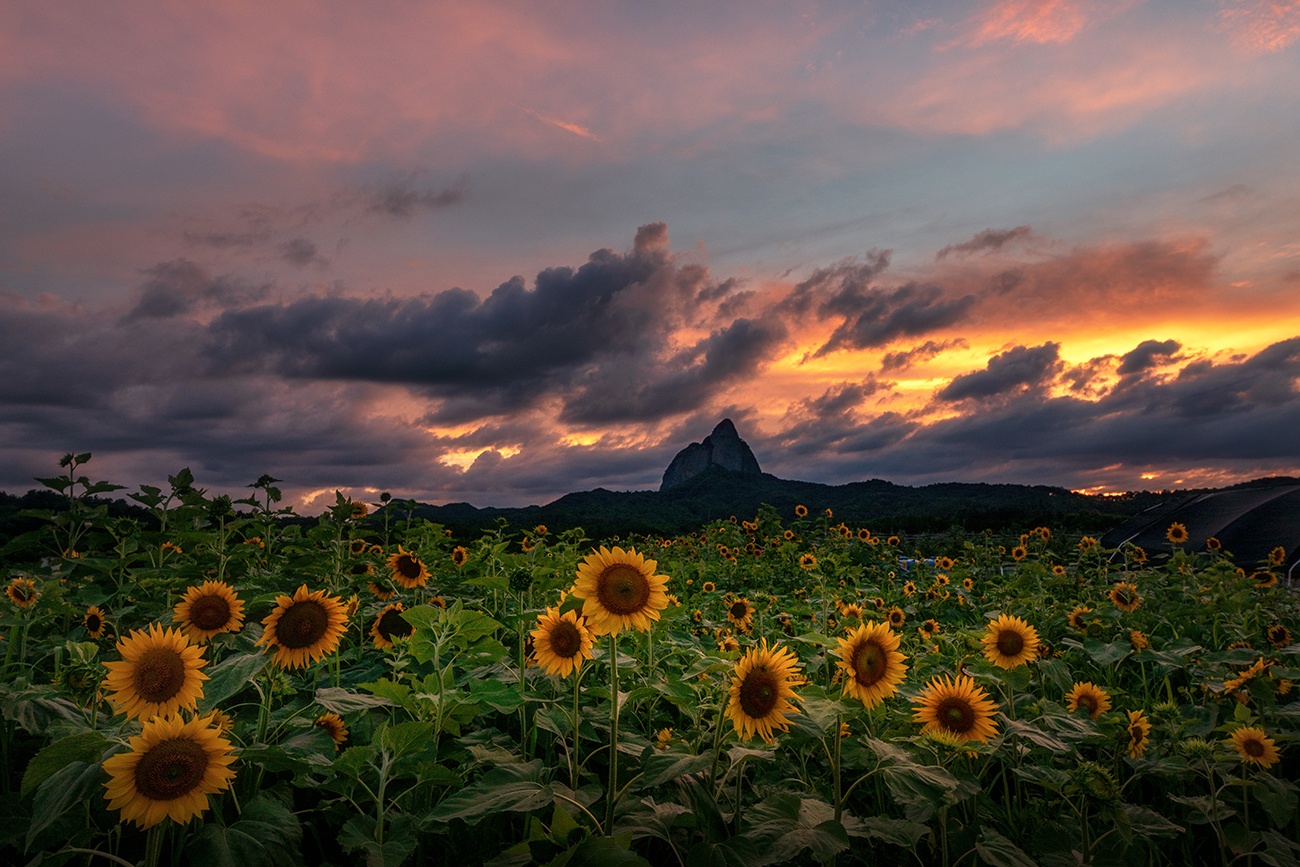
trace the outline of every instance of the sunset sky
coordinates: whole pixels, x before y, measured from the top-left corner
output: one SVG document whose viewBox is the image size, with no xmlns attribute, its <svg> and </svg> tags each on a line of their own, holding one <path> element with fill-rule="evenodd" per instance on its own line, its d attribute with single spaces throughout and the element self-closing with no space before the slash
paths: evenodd
<svg viewBox="0 0 1300 867">
<path fill-rule="evenodd" d="M 201 488 L 240 495 L 264 472 L 276 477 L 297 509 L 318 512 L 337 490 L 373 502 L 381 489 L 435 503 L 525 506 L 581 489 L 655 489 L 672 455 L 730 416 L 767 473 L 832 484 L 878 477 L 902 484 L 973 481 L 1049 484 L 1099 492 L 1218 485 L 1300 468 L 1300 0 L 901 0 L 741 2 L 277 3 L 79 2 L 0 4 L 0 491 L 24 493 L 67 452 L 94 452 L 87 473 L 133 487 L 191 467 Z"/>
</svg>

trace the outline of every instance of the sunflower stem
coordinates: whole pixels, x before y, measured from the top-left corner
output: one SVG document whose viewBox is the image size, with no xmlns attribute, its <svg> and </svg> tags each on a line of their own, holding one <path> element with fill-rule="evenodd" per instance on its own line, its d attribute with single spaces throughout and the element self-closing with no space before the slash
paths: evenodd
<svg viewBox="0 0 1300 867">
<path fill-rule="evenodd" d="M 611 697 L 610 750 L 605 829 L 612 833 L 617 786 L 619 699 L 619 688 L 617 632 L 610 633 Z"/>
<path fill-rule="evenodd" d="M 837 712 L 835 726 L 832 736 L 834 740 L 834 752 L 832 765 L 834 792 L 835 822 L 840 822 L 843 810 L 841 764 L 842 748 L 842 740 L 841 731 L 843 723 L 843 714 Z"/>
<path fill-rule="evenodd" d="M 146 854 L 144 867 L 159 867 L 163 842 L 163 834 L 165 827 L 161 822 L 149 828 L 146 840 Z"/>
<path fill-rule="evenodd" d="M 573 744 L 570 757 L 570 788 L 577 790 L 580 770 L 579 752 L 580 736 L 579 728 L 580 724 L 580 683 L 582 672 L 580 667 L 574 674 L 573 697 L 573 715 L 572 719 L 573 731 Z"/>
</svg>

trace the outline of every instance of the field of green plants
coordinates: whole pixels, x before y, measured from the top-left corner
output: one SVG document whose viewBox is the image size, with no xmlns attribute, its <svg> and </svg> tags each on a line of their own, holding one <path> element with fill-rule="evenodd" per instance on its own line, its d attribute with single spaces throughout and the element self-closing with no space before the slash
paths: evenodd
<svg viewBox="0 0 1300 867">
<path fill-rule="evenodd" d="M 1139 549 L 1103 550 L 1095 540 L 1040 526 L 1009 537 L 899 539 L 886 527 L 849 527 L 813 502 L 785 515 L 768 508 L 675 538 L 586 539 L 581 531 L 507 527 L 462 541 L 387 498 L 370 505 L 341 497 L 318 519 L 292 521 L 272 478 L 263 476 L 240 501 L 204 493 L 183 470 L 164 488 L 121 489 L 86 477 L 87 454 L 66 456 L 60 476 L 40 480 L 67 502 L 3 551 L 0 704 L 0 861 L 17 864 L 230 865 L 734 865 L 813 864 L 1071 865 L 1300 864 L 1300 689 L 1300 600 L 1277 576 L 1284 550 L 1262 563 L 1239 563 L 1213 539 L 1193 544 L 1179 524 L 1168 528 L 1174 554 L 1158 561 Z M 120 490 L 153 513 L 150 519 L 113 518 L 94 496 Z"/>
</svg>

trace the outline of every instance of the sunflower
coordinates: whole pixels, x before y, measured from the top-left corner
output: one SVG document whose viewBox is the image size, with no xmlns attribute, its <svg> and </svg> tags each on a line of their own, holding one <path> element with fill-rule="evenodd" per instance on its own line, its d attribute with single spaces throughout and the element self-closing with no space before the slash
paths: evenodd
<svg viewBox="0 0 1300 867">
<path fill-rule="evenodd" d="M 861 619 L 863 612 L 863 608 L 861 604 L 857 603 L 846 603 L 838 606 L 841 616 L 846 619 Z"/>
<path fill-rule="evenodd" d="M 1206 539 L 1205 544 L 1208 551 L 1215 552 L 1220 551 L 1222 546 L 1220 541 L 1217 537 L 1211 536 Z"/>
<path fill-rule="evenodd" d="M 1281 546 L 1276 546 L 1270 552 L 1268 558 L 1268 564 L 1274 567 L 1278 567 L 1283 565 L 1286 559 L 1287 554 L 1285 548 Z"/>
<path fill-rule="evenodd" d="M 573 595 L 584 600 L 583 611 L 593 635 L 616 634 L 625 628 L 646 632 L 667 606 L 665 587 L 669 576 L 655 574 L 657 562 L 646 558 L 630 547 L 626 552 L 618 546 L 611 550 L 603 546 L 599 550 L 587 555 L 577 570 L 577 579 L 572 591 Z"/>
<path fill-rule="evenodd" d="M 6 595 L 17 607 L 25 609 L 31 607 L 39 596 L 35 583 L 30 579 L 22 577 L 16 577 L 6 586 Z"/>
<path fill-rule="evenodd" d="M 584 620 L 574 609 L 561 615 L 557 606 L 545 611 L 538 619 L 537 628 L 531 632 L 533 643 L 533 658 L 547 673 L 565 677 L 579 669 L 583 661 L 592 659 L 593 637 Z"/>
<path fill-rule="evenodd" d="M 183 554 L 183 549 L 178 545 L 170 541 L 167 541 L 162 544 L 159 551 L 166 552 L 172 552 L 178 554 Z"/>
<path fill-rule="evenodd" d="M 973 590 L 974 584 L 973 580 L 969 577 L 965 577 L 962 581 L 962 588 L 968 591 Z"/>
<path fill-rule="evenodd" d="M 387 564 L 394 580 L 403 587 L 410 589 L 421 587 L 427 583 L 429 576 L 426 566 L 414 553 L 408 552 L 400 544 L 397 551 L 388 558 Z"/>
<path fill-rule="evenodd" d="M 896 693 L 907 669 L 903 663 L 906 657 L 898 651 L 900 637 L 886 624 L 872 621 L 860 626 L 846 637 L 838 639 L 840 659 L 837 664 L 844 676 L 843 694 L 857 698 L 869 709 Z"/>
<path fill-rule="evenodd" d="M 326 712 L 315 719 L 314 724 L 327 732 L 333 741 L 336 750 L 348 741 L 350 733 L 340 715 L 334 712 Z"/>
<path fill-rule="evenodd" d="M 1240 727 L 1233 732 L 1229 741 L 1235 748 L 1242 761 L 1265 768 L 1270 767 L 1280 760 L 1279 752 L 1273 740 L 1267 736 L 1263 729 L 1258 727 Z"/>
<path fill-rule="evenodd" d="M 659 730 L 656 734 L 656 748 L 661 751 L 666 750 L 673 738 L 673 729 L 669 727 Z"/>
<path fill-rule="evenodd" d="M 182 631 L 153 624 L 146 630 L 133 630 L 130 635 L 119 640 L 116 646 L 123 660 L 104 663 L 108 671 L 104 686 L 109 693 L 107 697 L 117 710 L 132 719 L 174 714 L 181 709 L 193 710 L 202 696 L 202 683 L 208 677 L 198 670 L 208 664 L 199 646 L 190 643 Z"/>
<path fill-rule="evenodd" d="M 376 582 L 372 581 L 367 583 L 367 588 L 370 593 L 381 601 L 386 601 L 395 595 L 394 591 L 388 588 L 382 586 Z"/>
<path fill-rule="evenodd" d="M 88 607 L 83 617 L 83 624 L 86 630 L 88 637 L 95 639 L 101 638 L 104 634 L 106 625 L 104 617 L 104 612 L 97 606 L 93 605 Z"/>
<path fill-rule="evenodd" d="M 239 632 L 244 622 L 243 603 L 228 584 L 217 581 L 206 581 L 201 585 L 189 588 L 174 609 L 173 620 L 191 641 L 198 643 L 207 641 L 223 632 Z"/>
<path fill-rule="evenodd" d="M 1149 648 L 1150 644 L 1148 639 L 1142 631 L 1138 630 L 1130 630 L 1130 641 L 1132 648 L 1136 651 L 1144 650 Z"/>
<path fill-rule="evenodd" d="M 1267 638 L 1271 645 L 1279 648 L 1289 646 L 1292 642 L 1292 635 L 1287 627 L 1279 623 L 1273 623 L 1267 629 Z"/>
<path fill-rule="evenodd" d="M 712 593 L 716 591 L 716 585 L 711 581 L 705 581 L 701 586 L 701 591 L 705 593 Z"/>
<path fill-rule="evenodd" d="M 756 734 L 769 744 L 774 743 L 773 729 L 787 731 L 790 724 L 785 716 L 799 711 L 792 702 L 800 700 L 793 689 L 806 681 L 798 674 L 799 662 L 788 648 L 769 648 L 764 638 L 761 647 L 749 649 L 736 664 L 730 688 L 730 700 L 725 714 L 733 723 L 739 737 L 748 740 Z"/>
<path fill-rule="evenodd" d="M 794 530 L 787 529 L 782 533 L 784 541 L 792 541 L 795 537 Z"/>
<path fill-rule="evenodd" d="M 1012 548 L 1011 555 L 1014 560 L 1018 562 L 1023 560 L 1027 555 L 1027 548 L 1023 545 L 1019 545 Z"/>
<path fill-rule="evenodd" d="M 374 564 L 370 562 L 360 562 L 352 565 L 349 570 L 349 574 L 353 576 L 372 576 L 375 572 Z"/>
<path fill-rule="evenodd" d="M 805 570 L 810 570 L 816 567 L 817 563 L 816 557 L 810 552 L 803 553 L 799 560 L 799 566 Z"/>
<path fill-rule="evenodd" d="M 1093 609 L 1084 605 L 1077 605 L 1067 616 L 1068 623 L 1071 627 L 1080 630 L 1085 630 L 1087 626 L 1084 620 L 1084 615 L 1091 613 Z"/>
<path fill-rule="evenodd" d="M 468 560 L 469 556 L 468 549 L 463 546 L 456 546 L 452 552 L 452 561 L 455 566 L 459 568 L 464 566 Z"/>
<path fill-rule="evenodd" d="M 983 638 L 984 656 L 995 665 L 1006 670 L 1011 670 L 1036 659 L 1039 639 L 1036 629 L 1020 618 L 1003 614 L 995 620 L 989 622 L 987 635 Z"/>
<path fill-rule="evenodd" d="M 1101 714 L 1111 710 L 1111 702 L 1108 693 L 1103 689 L 1089 682 L 1076 683 L 1066 696 L 1067 710 L 1073 712 L 1082 707 L 1087 711 L 1091 719 L 1097 719 Z"/>
<path fill-rule="evenodd" d="M 1166 537 L 1169 542 L 1176 545 L 1186 543 L 1189 538 L 1189 534 L 1184 524 L 1177 522 L 1173 522 L 1166 531 Z"/>
<path fill-rule="evenodd" d="M 1147 561 L 1147 555 L 1144 548 L 1134 545 L 1131 554 L 1132 561 L 1136 564 L 1145 564 Z"/>
<path fill-rule="evenodd" d="M 1127 752 L 1130 757 L 1136 759 L 1141 757 L 1149 744 L 1149 738 L 1151 727 L 1150 721 L 1146 718 L 1143 710 L 1128 711 L 1127 735 L 1128 739 Z"/>
<path fill-rule="evenodd" d="M 838 535 L 842 538 L 847 539 L 851 538 L 853 534 L 852 530 L 845 524 L 841 523 L 837 528 Z"/>
<path fill-rule="evenodd" d="M 954 680 L 945 675 L 932 678 L 914 701 L 914 721 L 923 723 L 922 734 L 937 733 L 950 736 L 960 741 L 975 741 L 986 743 L 997 734 L 997 725 L 993 718 L 996 707 L 983 688 L 976 686 L 973 678 L 962 674 Z"/>
<path fill-rule="evenodd" d="M 860 528 L 857 533 L 859 541 L 868 542 L 872 538 L 870 530 L 866 528 Z"/>
<path fill-rule="evenodd" d="M 1057 564 L 1052 567 L 1052 573 L 1056 576 L 1061 576 L 1065 575 L 1067 571 L 1065 565 Z"/>
<path fill-rule="evenodd" d="M 892 547 L 897 547 L 901 542 L 900 538 L 896 535 L 891 535 L 886 539 L 886 544 Z"/>
<path fill-rule="evenodd" d="M 946 556 L 941 556 L 936 559 L 936 568 L 943 571 L 949 571 L 953 569 L 955 565 L 954 560 Z"/>
<path fill-rule="evenodd" d="M 903 585 L 902 592 L 904 596 L 911 596 L 916 592 L 917 588 L 914 582 L 908 581 Z"/>
<path fill-rule="evenodd" d="M 350 541 L 349 548 L 350 552 L 355 555 L 360 555 L 365 553 L 369 546 L 369 543 L 363 538 L 356 538 Z"/>
<path fill-rule="evenodd" d="M 402 617 L 402 613 L 405 609 L 401 602 L 396 602 L 388 605 L 380 611 L 369 632 L 376 648 L 387 648 L 395 646 L 394 639 L 401 639 L 410 636 L 414 630 L 413 626 Z"/>
<path fill-rule="evenodd" d="M 731 652 L 739 650 L 740 646 L 738 640 L 733 636 L 728 634 L 721 637 L 717 644 L 719 652 Z"/>
<path fill-rule="evenodd" d="M 149 828 L 168 818 L 181 825 L 202 814 L 208 807 L 207 795 L 227 790 L 236 773 L 229 766 L 234 760 L 231 743 L 222 736 L 211 714 L 185 722 L 180 716 L 153 717 L 144 724 L 141 734 L 130 739 L 130 751 L 118 754 L 104 761 L 103 768 L 110 778 L 105 785 L 108 808 L 121 811 L 121 820 L 133 822 L 142 829 Z"/>
<path fill-rule="evenodd" d="M 901 629 L 906 620 L 906 615 L 904 611 L 897 606 L 893 606 L 888 611 L 886 615 L 890 626 L 896 629 Z"/>
<path fill-rule="evenodd" d="M 1276 586 L 1278 582 L 1278 578 L 1273 572 L 1267 571 L 1258 571 L 1248 576 L 1256 588 L 1270 588 Z"/>
<path fill-rule="evenodd" d="M 1092 536 L 1082 536 L 1077 544 L 1078 550 L 1082 553 L 1089 553 L 1099 547 L 1098 540 Z"/>
<path fill-rule="evenodd" d="M 795 513 L 797 517 L 802 518 L 808 516 L 808 510 L 806 506 L 802 504 L 795 505 Z"/>
<path fill-rule="evenodd" d="M 1046 527 L 1040 527 L 1037 531 L 1041 540 L 1044 542 L 1050 542 L 1052 534 L 1050 528 Z"/>
<path fill-rule="evenodd" d="M 755 609 L 746 598 L 738 598 L 731 603 L 727 612 L 727 621 L 735 625 L 739 631 L 748 633 L 752 626 L 752 620 Z"/>
<path fill-rule="evenodd" d="M 305 583 L 292 596 L 281 595 L 276 598 L 276 606 L 263 621 L 264 631 L 262 636 L 255 644 L 273 649 L 275 662 L 283 668 L 305 667 L 334 651 L 347 626 L 342 600 L 321 590 L 309 592 Z"/>
<path fill-rule="evenodd" d="M 1130 613 L 1136 611 L 1142 603 L 1142 598 L 1135 585 L 1130 582 L 1119 582 L 1108 592 L 1108 596 L 1114 605 L 1122 611 Z"/>
</svg>

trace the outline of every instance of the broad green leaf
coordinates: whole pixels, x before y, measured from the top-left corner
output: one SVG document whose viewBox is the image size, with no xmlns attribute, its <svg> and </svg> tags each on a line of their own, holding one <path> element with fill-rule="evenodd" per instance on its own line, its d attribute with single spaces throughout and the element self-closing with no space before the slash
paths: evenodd
<svg viewBox="0 0 1300 867">
<path fill-rule="evenodd" d="M 296 816 L 284 805 L 270 798 L 259 796 L 245 805 L 239 818 L 227 827 L 213 821 L 206 823 L 191 835 L 186 846 L 186 863 L 201 867 L 276 867 L 299 860 L 302 837 L 302 828 Z"/>
<path fill-rule="evenodd" d="M 1276 827 L 1284 828 L 1296 817 L 1297 801 L 1297 787 L 1295 783 L 1267 774 L 1259 774 L 1254 777 L 1257 786 L 1252 790 L 1255 798 L 1266 811 Z"/>
<path fill-rule="evenodd" d="M 1103 643 L 1099 639 L 1089 638 L 1084 643 L 1084 649 L 1094 661 L 1101 665 L 1106 666 L 1112 665 L 1122 659 L 1132 651 L 1131 643 L 1126 640 L 1118 641 L 1111 643 Z"/>
<path fill-rule="evenodd" d="M 330 687 L 317 689 L 315 696 L 315 702 L 327 710 L 342 714 L 371 708 L 392 706 L 394 702 L 387 698 L 379 695 L 367 695 L 355 693 L 343 688 Z"/>
<path fill-rule="evenodd" d="M 501 812 L 528 812 L 553 803 L 555 790 L 549 785 L 530 778 L 541 772 L 541 760 L 535 760 L 527 764 L 498 767 L 485 774 L 479 781 L 444 799 L 427 817 L 431 822 L 446 823 L 454 819 L 462 819 L 473 825 L 488 815 Z"/>
<path fill-rule="evenodd" d="M 103 770 L 99 762 L 72 761 L 46 779 L 36 789 L 32 804 L 32 819 L 27 831 L 26 843 L 29 848 L 42 831 L 50 827 L 71 809 L 80 809 L 85 801 L 102 793 Z"/>
<path fill-rule="evenodd" d="M 687 852 L 686 867 L 756 867 L 764 863 L 758 846 L 744 836 L 737 836 L 718 843 L 706 840 L 696 844 Z"/>
<path fill-rule="evenodd" d="M 209 678 L 203 685 L 203 696 L 200 702 L 200 710 L 204 712 L 217 708 L 220 704 L 249 687 L 250 683 L 267 664 L 268 658 L 262 651 L 233 655 L 208 668 L 204 672 Z"/>
<path fill-rule="evenodd" d="M 1045 732 L 1033 724 L 1020 720 L 1012 720 L 1004 714 L 999 714 L 1002 721 L 1011 732 L 1030 741 L 1036 745 L 1058 753 L 1070 752 L 1071 747 L 1059 739 Z"/>
<path fill-rule="evenodd" d="M 1174 823 L 1155 811 L 1143 806 L 1125 803 L 1122 808 L 1127 817 L 1132 831 L 1140 837 L 1154 836 L 1159 837 L 1177 837 L 1186 833 L 1186 829 L 1179 825 Z"/>
<path fill-rule="evenodd" d="M 98 731 L 86 731 L 67 737 L 48 745 L 37 753 L 30 761 L 21 781 L 20 794 L 26 798 L 34 789 L 51 776 L 72 762 L 97 763 L 109 742 Z"/>
<path fill-rule="evenodd" d="M 911 821 L 878 816 L 852 821 L 845 820 L 845 828 L 851 836 L 876 838 L 912 851 L 920 839 L 930 832 L 929 826 Z"/>
<path fill-rule="evenodd" d="M 647 757 L 643 765 L 643 781 L 646 786 L 653 787 L 675 780 L 687 774 L 698 773 L 707 769 L 713 760 L 711 755 L 685 755 L 662 752 L 656 752 Z"/>
<path fill-rule="evenodd" d="M 1036 862 L 1010 840 L 994 831 L 985 828 L 982 834 L 982 839 L 976 844 L 976 849 L 981 858 L 992 867 L 1038 867 Z"/>
</svg>

